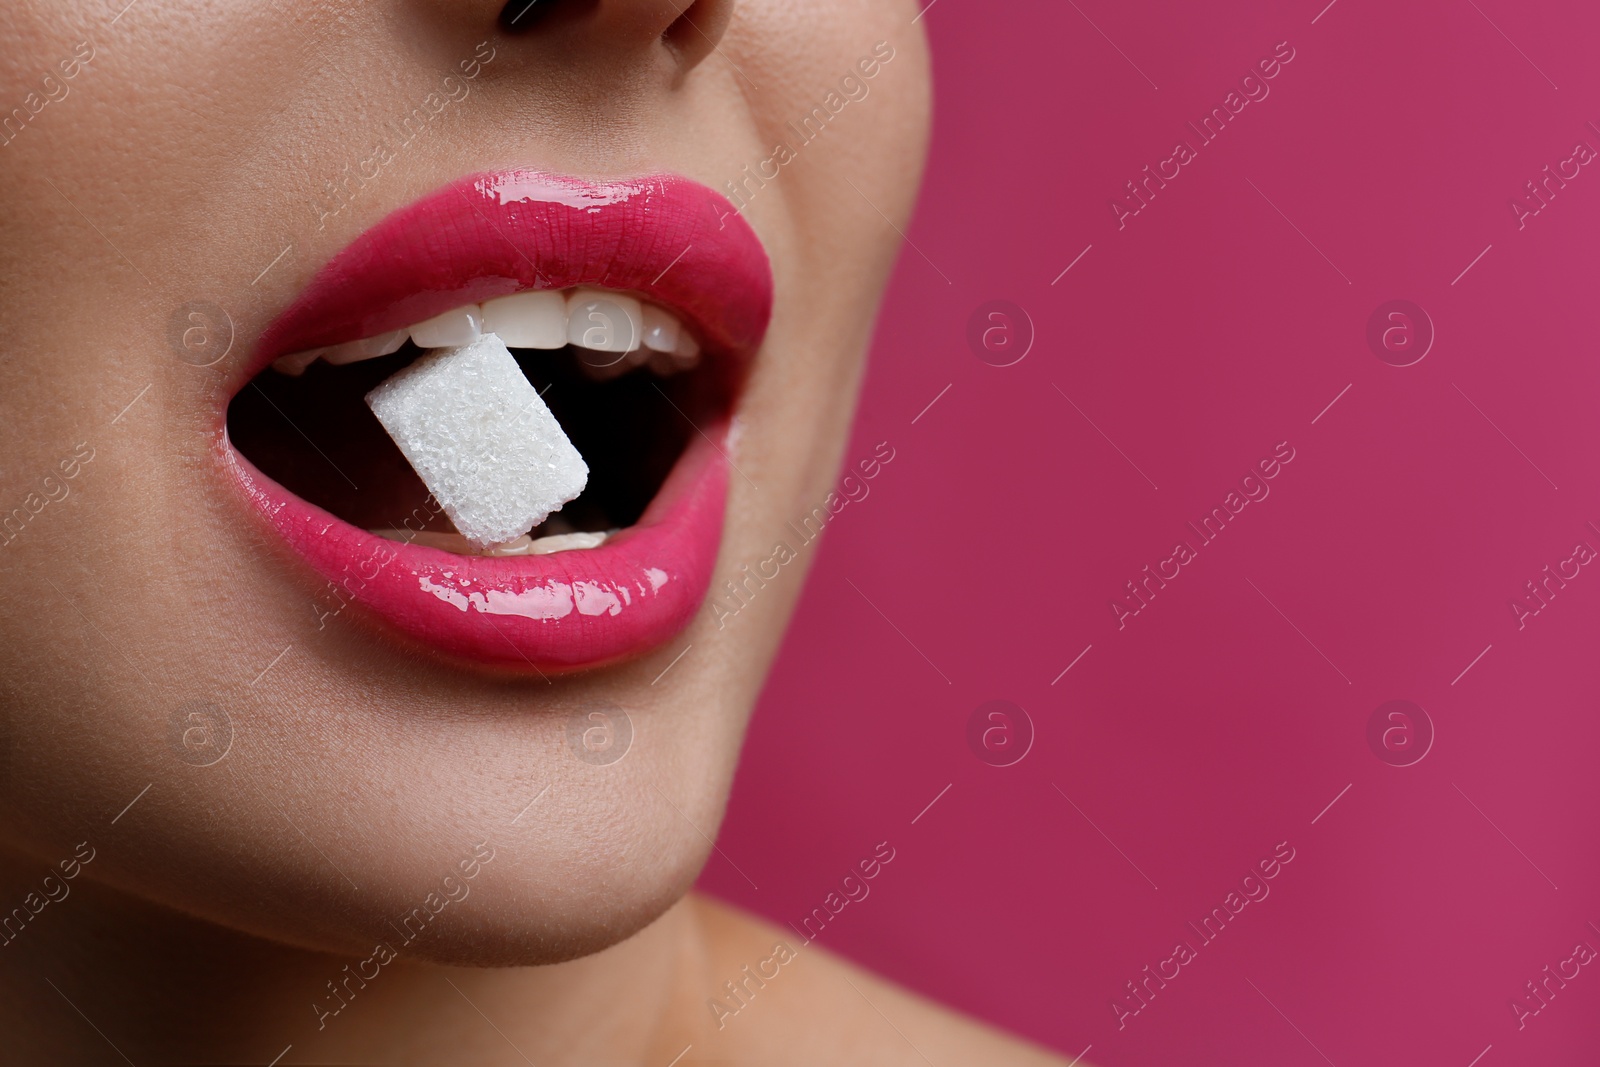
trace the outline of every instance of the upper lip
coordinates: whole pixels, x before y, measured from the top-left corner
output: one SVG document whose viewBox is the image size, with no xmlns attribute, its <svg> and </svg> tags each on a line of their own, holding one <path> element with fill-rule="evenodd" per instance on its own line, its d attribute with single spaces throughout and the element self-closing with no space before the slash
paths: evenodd
<svg viewBox="0 0 1600 1067">
<path fill-rule="evenodd" d="M 521 169 L 467 176 L 391 214 L 337 254 L 283 314 L 267 327 L 242 367 L 233 392 L 281 355 L 368 337 L 411 325 L 453 308 L 528 289 L 564 289 L 582 285 L 637 293 L 678 314 L 711 353 L 747 359 L 759 346 L 771 313 L 772 283 L 766 255 L 753 231 L 722 197 L 688 179 L 664 175 L 591 182 Z M 583 215 L 582 240 L 567 239 Z"/>
<path fill-rule="evenodd" d="M 635 293 L 677 314 L 710 356 L 737 376 L 762 341 L 771 311 L 773 283 L 766 254 L 754 232 L 725 199 L 699 183 L 667 175 L 588 183 L 525 169 L 464 177 L 388 216 L 333 257 L 287 310 L 268 327 L 237 371 L 230 396 L 280 356 L 400 329 L 460 306 L 527 289 L 605 288 Z M 560 669 L 596 665 L 660 644 L 688 624 L 709 586 L 720 540 L 727 480 L 719 444 L 728 427 L 726 411 L 700 430 L 638 523 L 597 548 L 554 555 L 478 559 L 376 537 L 285 491 L 229 446 L 225 459 L 253 509 L 328 583 L 328 603 L 318 606 L 319 628 L 350 599 L 362 603 L 392 627 L 435 648 L 484 662 Z"/>
</svg>

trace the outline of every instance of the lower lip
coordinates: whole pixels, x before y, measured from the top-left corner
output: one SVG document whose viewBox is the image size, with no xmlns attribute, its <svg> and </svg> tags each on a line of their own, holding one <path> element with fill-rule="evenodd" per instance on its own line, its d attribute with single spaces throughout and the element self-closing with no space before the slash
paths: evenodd
<svg viewBox="0 0 1600 1067">
<path fill-rule="evenodd" d="M 481 664 L 548 672 L 592 667 L 642 653 L 671 639 L 688 625 L 708 590 L 720 542 L 728 483 L 727 463 L 715 441 L 726 437 L 726 424 L 693 438 L 641 520 L 596 548 L 542 556 L 468 557 L 379 537 L 357 528 L 288 492 L 228 445 L 226 454 L 235 476 L 255 510 L 329 586 L 312 598 L 319 630 L 350 608 L 431 649 Z"/>
</svg>

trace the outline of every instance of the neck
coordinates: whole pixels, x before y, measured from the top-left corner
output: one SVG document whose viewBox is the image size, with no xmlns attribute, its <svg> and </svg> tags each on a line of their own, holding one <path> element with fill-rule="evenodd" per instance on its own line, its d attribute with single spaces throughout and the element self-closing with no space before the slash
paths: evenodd
<svg viewBox="0 0 1600 1067">
<path fill-rule="evenodd" d="M 672 990 L 707 987 L 706 935 L 693 899 L 681 902 L 639 935 L 600 953 L 564 963 L 536 967 L 485 969 L 442 967 L 399 956 L 374 973 L 370 962 L 281 945 L 177 914 L 78 877 L 66 897 L 39 905 L 43 866 L 19 857 L 0 857 L 0 920 L 19 907 L 29 920 L 8 925 L 0 949 L 0 1026 L 12 1051 L 28 1062 L 272 1062 L 292 1046 L 284 1062 L 392 1062 L 400 1058 L 493 1065 L 565 1060 L 667 1061 L 684 1045 L 677 1035 L 687 1007 L 674 1001 Z"/>
</svg>

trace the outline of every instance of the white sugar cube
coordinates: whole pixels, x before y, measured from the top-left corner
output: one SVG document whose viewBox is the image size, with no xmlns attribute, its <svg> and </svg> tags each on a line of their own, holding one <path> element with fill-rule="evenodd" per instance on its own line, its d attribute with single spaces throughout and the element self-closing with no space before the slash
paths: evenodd
<svg viewBox="0 0 1600 1067">
<path fill-rule="evenodd" d="M 589 474 L 586 463 L 520 369 L 506 345 L 495 334 L 487 334 L 466 346 L 430 351 L 380 384 L 365 397 L 369 406 L 463 537 L 479 548 L 510 541 L 526 533 L 583 491 Z"/>
</svg>

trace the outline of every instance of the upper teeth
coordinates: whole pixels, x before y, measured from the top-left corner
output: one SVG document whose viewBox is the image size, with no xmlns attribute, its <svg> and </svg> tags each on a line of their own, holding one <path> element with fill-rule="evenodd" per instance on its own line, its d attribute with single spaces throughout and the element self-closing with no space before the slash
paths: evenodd
<svg viewBox="0 0 1600 1067">
<path fill-rule="evenodd" d="M 593 352 L 618 354 L 613 358 L 589 357 L 578 362 L 591 377 L 609 378 L 648 362 L 653 371 L 667 374 L 693 367 L 698 362 L 700 346 L 670 311 L 618 292 L 582 287 L 564 291 L 548 290 L 526 291 L 456 308 L 404 329 L 327 347 L 285 355 L 272 363 L 275 370 L 297 377 L 318 358 L 338 366 L 394 353 L 410 338 L 420 349 L 455 347 L 472 343 L 485 333 L 496 333 L 510 348 L 557 349 L 569 344 Z"/>
</svg>

